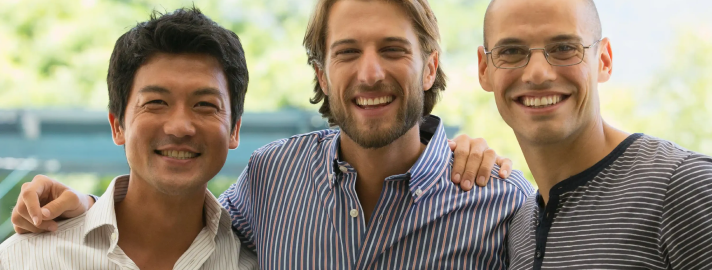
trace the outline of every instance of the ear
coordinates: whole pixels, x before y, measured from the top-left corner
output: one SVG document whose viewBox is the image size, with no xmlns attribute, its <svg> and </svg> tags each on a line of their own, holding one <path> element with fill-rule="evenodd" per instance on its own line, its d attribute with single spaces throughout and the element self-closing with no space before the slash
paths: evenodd
<svg viewBox="0 0 712 270">
<path fill-rule="evenodd" d="M 425 69 L 423 73 L 423 91 L 427 91 L 432 88 L 437 77 L 437 72 L 439 65 L 439 52 L 434 50 L 428 58 L 427 57 L 427 62 L 425 66 Z"/>
<path fill-rule="evenodd" d="M 322 92 L 326 95 L 328 95 L 327 90 L 327 83 L 325 71 L 318 64 L 314 63 L 312 64 L 316 74 L 317 80 L 322 90 Z"/>
<path fill-rule="evenodd" d="M 483 46 L 479 46 L 478 51 L 478 75 L 480 84 L 483 89 L 488 92 L 492 92 L 493 90 L 492 89 L 491 84 L 487 76 L 487 72 L 488 64 L 487 65 L 488 58 L 487 54 L 486 54 Z"/>
<path fill-rule="evenodd" d="M 239 134 L 241 126 L 241 117 L 236 123 L 232 133 L 231 132 L 229 143 L 229 149 L 236 149 L 239 145 Z"/>
<path fill-rule="evenodd" d="M 600 43 L 600 47 L 602 52 L 600 53 L 598 75 L 598 82 L 601 83 L 607 82 L 610 78 L 612 74 L 612 58 L 613 58 L 611 46 L 609 38 L 604 38 Z"/>
<path fill-rule="evenodd" d="M 125 144 L 125 140 L 124 131 L 119 122 L 119 120 L 114 114 L 110 113 L 109 112 L 108 118 L 112 131 L 112 136 L 113 140 L 116 145 L 123 145 Z"/>
</svg>

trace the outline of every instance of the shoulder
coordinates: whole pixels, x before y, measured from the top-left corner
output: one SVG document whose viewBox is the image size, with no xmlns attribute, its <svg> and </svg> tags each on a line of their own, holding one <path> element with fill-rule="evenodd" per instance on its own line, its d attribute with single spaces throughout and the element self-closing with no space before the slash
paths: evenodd
<svg viewBox="0 0 712 270">
<path fill-rule="evenodd" d="M 293 150 L 294 147 L 298 147 L 302 152 L 315 146 L 322 146 L 329 145 L 325 142 L 331 142 L 339 132 L 336 130 L 326 129 L 297 135 L 287 138 L 278 140 L 270 143 L 254 151 L 250 160 L 251 164 L 255 160 L 266 157 L 273 156 L 273 155 L 283 153 L 287 150 Z"/>
<path fill-rule="evenodd" d="M 534 194 L 535 190 L 530 181 L 526 179 L 521 171 L 517 170 L 513 170 L 510 174 L 508 178 L 504 179 L 499 177 L 499 166 L 495 165 L 491 171 L 490 180 L 492 182 L 500 182 L 504 185 L 513 187 L 512 191 L 521 195 L 528 196 Z"/>
<path fill-rule="evenodd" d="M 20 260 L 14 263 L 22 263 L 23 258 L 35 253 L 37 251 L 47 251 L 49 247 L 60 245 L 65 247 L 73 244 L 82 245 L 85 215 L 82 215 L 75 218 L 58 222 L 58 229 L 54 232 L 49 232 L 34 234 L 15 234 L 10 237 L 0 244 L 0 255 L 3 258 L 14 258 Z M 49 254 L 41 253 L 44 256 Z"/>
<path fill-rule="evenodd" d="M 626 152 L 628 152 L 629 156 L 634 157 L 637 163 L 646 165 L 661 164 L 679 165 L 689 156 L 694 152 L 687 150 L 672 142 L 658 138 L 646 135 L 643 135 L 631 145 Z"/>
</svg>

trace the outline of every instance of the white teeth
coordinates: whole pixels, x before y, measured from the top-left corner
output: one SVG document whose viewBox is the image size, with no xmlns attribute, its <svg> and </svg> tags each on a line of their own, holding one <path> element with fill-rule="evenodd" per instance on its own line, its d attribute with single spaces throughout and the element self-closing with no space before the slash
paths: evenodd
<svg viewBox="0 0 712 270">
<path fill-rule="evenodd" d="M 564 96 L 560 95 L 551 95 L 553 96 L 537 97 L 533 97 L 525 96 L 520 99 L 521 103 L 526 106 L 529 107 L 544 107 L 554 105 L 562 101 Z"/>
<path fill-rule="evenodd" d="M 198 155 L 195 153 L 185 151 L 165 150 L 164 151 L 160 151 L 160 154 L 163 156 L 169 157 L 177 159 L 188 159 L 196 157 Z"/>
<path fill-rule="evenodd" d="M 372 106 L 384 104 L 387 104 L 393 101 L 393 97 L 389 96 L 385 97 L 375 98 L 372 99 L 366 98 L 358 98 L 356 99 L 356 103 L 361 106 Z"/>
</svg>

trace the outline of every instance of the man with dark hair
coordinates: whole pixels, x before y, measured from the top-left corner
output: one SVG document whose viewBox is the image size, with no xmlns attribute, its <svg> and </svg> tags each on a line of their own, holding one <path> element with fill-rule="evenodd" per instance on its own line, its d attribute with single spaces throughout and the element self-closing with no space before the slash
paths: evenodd
<svg viewBox="0 0 712 270">
<path fill-rule="evenodd" d="M 131 174 L 116 177 L 103 195 L 86 214 L 60 223 L 53 233 L 34 235 L 14 235 L 0 245 L 0 269 L 256 269 L 255 256 L 248 251 L 243 252 L 239 239 L 232 232 L 230 215 L 207 189 L 207 183 L 222 169 L 228 150 L 238 147 L 240 122 L 248 78 L 244 55 L 239 39 L 234 33 L 219 26 L 196 9 L 181 9 L 165 15 L 153 14 L 149 21 L 140 23 L 117 40 L 111 57 L 107 80 L 109 91 L 109 116 L 114 142 L 124 147 Z"/>
<path fill-rule="evenodd" d="M 514 132 L 540 191 L 530 196 L 514 217 L 510 230 L 509 245 L 510 269 L 712 269 L 712 157 L 686 150 L 670 142 L 642 134 L 632 134 L 616 129 L 604 121 L 601 115 L 597 86 L 610 78 L 613 68 L 613 55 L 609 38 L 602 38 L 600 20 L 592 0 L 495 0 L 488 9 L 485 24 L 486 42 L 479 50 L 479 78 L 483 89 L 493 93 L 500 114 Z"/>
</svg>

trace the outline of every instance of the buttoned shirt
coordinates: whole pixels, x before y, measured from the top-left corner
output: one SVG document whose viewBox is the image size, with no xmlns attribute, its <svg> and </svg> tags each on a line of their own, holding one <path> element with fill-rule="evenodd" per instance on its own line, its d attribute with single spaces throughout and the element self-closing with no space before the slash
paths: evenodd
<svg viewBox="0 0 712 270">
<path fill-rule="evenodd" d="M 261 269 L 505 269 L 507 260 L 505 246 L 509 221 L 533 188 L 520 172 L 514 171 L 508 179 L 496 179 L 498 171 L 496 167 L 487 186 L 465 192 L 451 182 L 452 152 L 449 147 L 442 123 L 438 117 L 429 116 L 420 127 L 421 141 L 428 145 L 412 167 L 405 173 L 388 177 L 383 180 L 383 189 L 367 224 L 355 187 L 358 173 L 350 164 L 339 159 L 340 130 L 325 130 L 299 135 L 272 143 L 257 150 L 238 180 L 218 199 L 232 216 L 233 226 L 245 244 L 256 251 Z"/>
<path fill-rule="evenodd" d="M 117 244 L 120 236 L 117 225 L 115 210 L 115 204 L 123 200 L 128 190 L 129 177 L 125 175 L 115 178 L 101 198 L 84 214 L 75 218 L 58 222 L 58 229 L 54 232 L 35 234 L 14 235 L 0 245 L 0 269 L 30 269 L 34 270 L 49 269 L 139 269 Z M 257 269 L 255 255 L 248 251 L 241 252 L 241 244 L 232 231 L 228 213 L 220 205 L 212 194 L 206 189 L 204 209 L 206 225 L 200 232 L 188 249 L 176 262 L 173 269 Z"/>
</svg>

